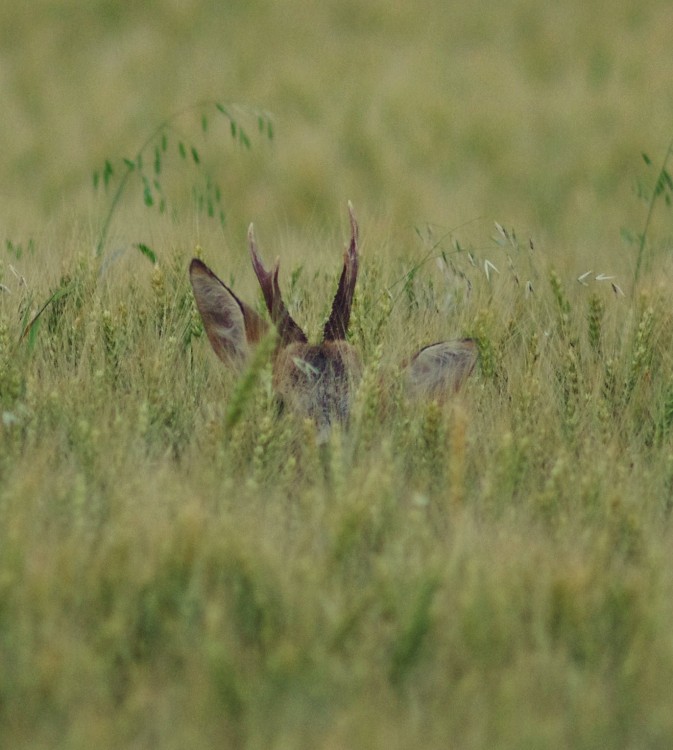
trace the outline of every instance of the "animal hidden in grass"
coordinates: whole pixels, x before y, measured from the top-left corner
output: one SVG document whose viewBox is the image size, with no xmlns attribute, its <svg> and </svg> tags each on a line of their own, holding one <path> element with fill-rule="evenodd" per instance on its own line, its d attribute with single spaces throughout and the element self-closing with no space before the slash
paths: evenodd
<svg viewBox="0 0 673 750">
<path fill-rule="evenodd" d="M 270 272 L 261 260 L 251 224 L 248 234 L 252 264 L 263 294 L 270 318 L 277 331 L 277 344 L 273 355 L 272 376 L 273 387 L 284 406 L 314 421 L 321 435 L 329 434 L 330 424 L 347 422 L 363 369 L 360 354 L 346 339 L 358 270 L 358 226 L 350 203 L 351 240 L 344 254 L 343 268 L 329 318 L 324 326 L 321 343 L 310 344 L 304 332 L 290 315 L 281 295 L 278 279 L 279 261 Z M 195 258 L 190 263 L 190 278 L 197 306 L 208 338 L 215 352 L 227 367 L 242 371 L 255 348 L 267 333 L 269 323 L 249 305 L 244 302 L 199 259 Z M 474 369 L 477 358 L 476 342 L 470 338 L 435 343 L 421 349 L 406 361 L 402 368 L 407 393 L 413 398 L 443 399 L 457 391 Z"/>
</svg>

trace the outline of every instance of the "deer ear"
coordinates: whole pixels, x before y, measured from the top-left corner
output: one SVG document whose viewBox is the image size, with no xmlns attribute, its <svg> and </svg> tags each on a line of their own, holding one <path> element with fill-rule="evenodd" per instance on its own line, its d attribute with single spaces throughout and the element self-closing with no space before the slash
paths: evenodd
<svg viewBox="0 0 673 750">
<path fill-rule="evenodd" d="M 192 259 L 190 266 L 190 278 L 197 306 L 203 322 L 206 333 L 213 349 L 219 358 L 226 364 L 242 365 L 249 352 L 249 345 L 257 342 L 263 335 L 267 327 L 266 323 L 254 310 L 244 303 L 200 260 Z"/>
<path fill-rule="evenodd" d="M 478 357 L 476 342 L 471 338 L 437 343 L 423 348 L 413 356 L 406 366 L 406 377 L 408 390 L 413 396 L 436 398 L 441 399 L 457 391 L 473 371 Z"/>
</svg>

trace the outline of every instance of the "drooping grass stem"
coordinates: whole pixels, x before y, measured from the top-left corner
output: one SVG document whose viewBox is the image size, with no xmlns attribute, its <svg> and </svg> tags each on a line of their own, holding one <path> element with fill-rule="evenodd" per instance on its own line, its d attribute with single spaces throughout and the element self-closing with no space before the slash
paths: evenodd
<svg viewBox="0 0 673 750">
<path fill-rule="evenodd" d="M 673 152 L 673 139 L 671 139 L 667 148 L 659 171 L 657 175 L 656 183 L 649 201 L 647 213 L 643 228 L 639 238 L 638 252 L 634 274 L 633 292 L 634 294 L 640 276 L 647 238 L 654 211 L 655 206 L 662 194 L 664 194 L 667 187 L 671 188 L 671 179 L 667 169 L 668 162 Z M 648 157 L 643 155 L 647 164 L 651 163 Z"/>
</svg>

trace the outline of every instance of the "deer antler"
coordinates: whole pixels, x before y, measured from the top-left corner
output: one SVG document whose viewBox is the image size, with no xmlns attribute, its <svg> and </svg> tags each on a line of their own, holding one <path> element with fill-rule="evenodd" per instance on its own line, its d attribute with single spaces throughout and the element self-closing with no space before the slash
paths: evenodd
<svg viewBox="0 0 673 750">
<path fill-rule="evenodd" d="M 293 342 L 307 342 L 307 337 L 290 315 L 282 299 L 278 281 L 279 265 L 279 260 L 276 261 L 273 271 L 267 271 L 260 257 L 255 240 L 253 225 L 249 227 L 248 236 L 253 268 L 260 284 L 271 319 L 277 329 L 279 337 L 279 345 L 284 346 Z"/>
<path fill-rule="evenodd" d="M 344 251 L 344 265 L 337 292 L 334 299 L 331 314 L 324 328 L 323 337 L 325 341 L 344 340 L 347 334 L 353 297 L 357 278 L 358 266 L 358 238 L 359 232 L 352 205 L 349 200 L 348 206 L 351 228 L 351 239 L 349 247 Z"/>
</svg>

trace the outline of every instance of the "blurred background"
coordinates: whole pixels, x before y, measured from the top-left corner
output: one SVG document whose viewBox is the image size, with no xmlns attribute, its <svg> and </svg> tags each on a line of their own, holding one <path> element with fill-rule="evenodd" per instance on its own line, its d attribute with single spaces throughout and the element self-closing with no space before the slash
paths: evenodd
<svg viewBox="0 0 673 750">
<path fill-rule="evenodd" d="M 147 0 L 139 4 L 112 0 L 35 0 L 29 4 L 3 3 L 0 7 L 0 241 L 45 243 L 49 237 L 97 234 L 110 197 L 93 189 L 92 176 L 108 160 L 132 157 L 154 128 L 174 113 L 206 100 L 246 105 L 271 113 L 275 130 L 272 142 L 258 135 L 252 119 L 250 152 L 232 140 L 226 122 L 201 133 L 198 113 L 178 118 L 178 127 L 202 149 L 202 159 L 220 183 L 227 223 L 223 231 L 239 242 L 249 221 L 261 222 L 270 235 L 280 229 L 293 233 L 313 225 L 341 235 L 347 230 L 346 201 L 352 199 L 363 222 L 382 227 L 402 243 L 414 243 L 414 228 L 430 224 L 487 238 L 494 220 L 540 242 L 551 253 L 573 257 L 604 251 L 623 260 L 634 253 L 619 236 L 622 228 L 640 231 L 647 207 L 638 197 L 638 185 L 653 180 L 673 133 L 673 4 L 664 0 L 569 0 L 563 3 L 505 0 L 460 3 L 443 0 L 285 0 Z M 148 214 L 130 193 L 119 207 L 112 232 L 116 240 L 135 239 Z M 187 191 L 171 215 L 184 242 L 196 242 L 211 231 L 196 216 Z M 194 172 L 178 163 L 166 166 L 167 180 L 192 184 Z M 648 171 L 640 153 L 649 153 L 655 165 Z"/>
</svg>

